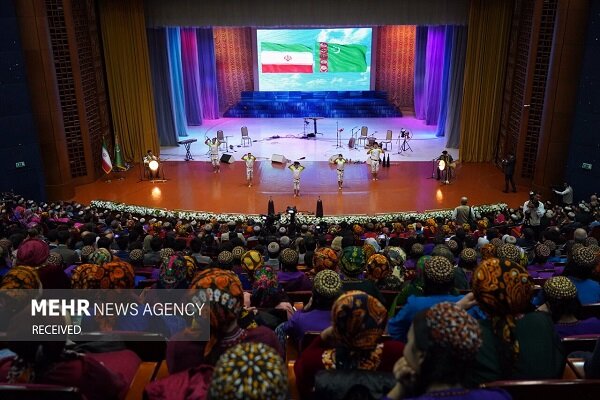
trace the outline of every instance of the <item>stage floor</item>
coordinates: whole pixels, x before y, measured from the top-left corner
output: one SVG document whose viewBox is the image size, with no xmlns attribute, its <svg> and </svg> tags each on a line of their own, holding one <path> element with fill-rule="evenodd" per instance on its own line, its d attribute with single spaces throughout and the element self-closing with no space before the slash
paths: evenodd
<svg viewBox="0 0 600 400">
<path fill-rule="evenodd" d="M 356 214 L 373 214 L 400 211 L 422 211 L 435 209 L 452 208 L 458 205 L 462 196 L 467 196 L 471 205 L 504 202 L 513 207 L 521 205 L 527 198 L 527 187 L 518 187 L 519 193 L 502 193 L 504 181 L 501 171 L 491 164 L 464 164 L 457 167 L 457 179 L 449 185 L 444 185 L 432 178 L 432 162 L 395 162 L 388 168 L 381 168 L 379 181 L 372 181 L 367 164 L 351 164 L 346 167 L 343 191 L 337 189 L 335 168 L 326 162 L 305 162 L 306 170 L 302 173 L 300 198 L 293 198 L 291 172 L 282 165 L 265 161 L 255 163 L 255 183 L 252 188 L 247 187 L 245 179 L 245 167 L 242 163 L 222 164 L 221 173 L 214 174 L 209 163 L 189 162 L 164 162 L 164 172 L 167 182 L 157 183 L 146 181 L 139 182 L 139 166 L 121 174 L 124 180 L 113 180 L 109 184 L 101 180 L 94 183 L 77 187 L 74 200 L 87 204 L 92 200 L 107 200 L 158 208 L 231 213 L 263 214 L 267 212 L 267 203 L 270 196 L 274 199 L 276 212 L 285 211 L 286 206 L 295 205 L 299 211 L 315 212 L 318 196 L 322 198 L 325 215 Z"/>
<path fill-rule="evenodd" d="M 374 135 L 379 142 L 385 139 L 387 130 L 392 130 L 394 139 L 388 151 L 391 161 L 429 161 L 437 157 L 445 149 L 446 137 L 435 137 L 436 126 L 427 126 L 424 122 L 413 117 L 396 118 L 342 118 L 338 119 L 326 118 L 317 120 L 317 129 L 323 135 L 317 135 L 315 139 L 302 139 L 305 134 L 314 132 L 313 120 L 306 125 L 303 118 L 224 118 L 204 121 L 203 125 L 188 128 L 188 136 L 179 139 L 195 138 L 199 141 L 190 146 L 195 161 L 208 161 L 207 147 L 204 143 L 207 137 L 215 137 L 218 130 L 223 130 L 225 136 L 229 136 L 228 143 L 231 147 L 227 153 L 232 155 L 238 161 L 244 153 L 250 151 L 256 156 L 266 160 L 274 154 L 280 154 L 293 161 L 302 157 L 307 161 L 327 161 L 333 155 L 341 153 L 347 158 L 355 160 L 367 160 L 366 151 L 362 146 L 357 149 L 349 149 L 348 146 L 353 128 L 360 134 L 360 127 L 364 125 L 369 128 L 369 136 Z M 161 157 L 171 161 L 183 160 L 185 153 L 184 145 L 176 147 L 161 147 Z M 412 150 L 398 154 L 399 146 L 397 139 L 402 127 L 412 132 L 414 138 L 408 142 Z M 247 126 L 249 135 L 253 142 L 251 147 L 241 147 L 241 126 Z M 459 158 L 457 149 L 448 149 L 455 159 Z M 338 143 L 336 136 L 337 127 L 343 130 Z"/>
</svg>

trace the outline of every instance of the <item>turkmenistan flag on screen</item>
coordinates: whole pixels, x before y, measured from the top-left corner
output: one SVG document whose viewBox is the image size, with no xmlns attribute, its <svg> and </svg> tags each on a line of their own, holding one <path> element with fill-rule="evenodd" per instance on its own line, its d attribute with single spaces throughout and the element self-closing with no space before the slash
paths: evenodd
<svg viewBox="0 0 600 400">
<path fill-rule="evenodd" d="M 319 42 L 317 48 L 318 56 L 319 72 L 365 72 L 367 68 L 366 56 L 367 46 L 355 44 L 347 45 L 323 42 Z"/>
<path fill-rule="evenodd" d="M 261 61 L 262 73 L 313 73 L 313 56 L 311 47 L 300 44 L 281 44 L 269 42 L 261 42 Z"/>
</svg>

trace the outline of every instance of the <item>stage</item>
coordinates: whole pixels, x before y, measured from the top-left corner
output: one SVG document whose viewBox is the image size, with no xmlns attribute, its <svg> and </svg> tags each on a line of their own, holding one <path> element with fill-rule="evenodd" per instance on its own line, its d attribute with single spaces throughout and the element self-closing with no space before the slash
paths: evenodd
<svg viewBox="0 0 600 400">
<path fill-rule="evenodd" d="M 222 153 L 231 154 L 238 162 L 242 155 L 249 151 L 261 160 L 267 160 L 274 154 L 280 154 L 293 161 L 302 157 L 307 161 L 327 161 L 332 155 L 341 153 L 348 159 L 365 161 L 367 157 L 363 144 L 355 149 L 349 149 L 348 145 L 352 130 L 358 131 L 359 136 L 361 126 L 368 126 L 368 136 L 374 135 L 378 143 L 385 139 L 387 130 L 393 130 L 393 142 L 388 147 L 391 161 L 429 161 L 438 157 L 445 148 L 446 137 L 436 137 L 436 125 L 425 125 L 424 121 L 411 117 L 399 117 L 397 118 L 325 118 L 316 120 L 318 133 L 315 138 L 302 138 L 315 131 L 313 119 L 306 119 L 307 123 L 301 118 L 224 118 L 204 121 L 202 125 L 188 127 L 188 136 L 179 139 L 198 139 L 190 146 L 194 161 L 209 161 L 208 148 L 204 143 L 207 137 L 211 138 L 216 136 L 218 130 L 223 130 L 225 136 L 230 136 L 227 143 L 233 147 Z M 161 157 L 171 161 L 183 160 L 186 153 L 183 145 L 176 147 L 161 147 Z M 409 130 L 414 137 L 407 144 L 413 149 L 398 154 L 399 148 L 397 139 L 402 128 Z M 253 141 L 252 146 L 241 147 L 241 126 L 247 126 L 250 137 Z M 455 159 L 459 158 L 457 149 L 447 149 Z M 337 141 L 336 132 L 338 128 L 344 130 L 340 132 L 340 140 Z"/>
<path fill-rule="evenodd" d="M 335 168 L 324 161 L 303 162 L 306 167 L 301 179 L 301 197 L 293 198 L 291 171 L 282 165 L 261 160 L 255 164 L 255 185 L 249 189 L 246 184 L 244 163 L 221 164 L 221 173 L 214 174 L 208 162 L 164 162 L 164 174 L 167 181 L 163 183 L 139 182 L 139 170 L 137 165 L 125 173 L 111 175 L 111 183 L 100 180 L 94 183 L 77 187 L 74 200 L 87 204 L 92 200 L 107 200 L 158 208 L 231 213 L 263 214 L 267 212 L 268 198 L 273 197 L 276 212 L 285 211 L 286 206 L 295 205 L 299 211 L 314 212 L 319 195 L 323 201 L 325 215 L 356 214 L 373 214 L 398 211 L 421 211 L 456 207 L 462 196 L 468 196 L 470 205 L 504 202 L 513 207 L 521 205 L 527 198 L 528 187 L 518 187 L 519 193 L 502 193 L 504 181 L 501 171 L 491 164 L 459 164 L 455 181 L 447 186 L 432 178 L 432 162 L 392 162 L 391 167 L 381 169 L 379 181 L 372 181 L 367 164 L 351 164 L 346 167 L 343 191 L 337 189 Z"/>
</svg>

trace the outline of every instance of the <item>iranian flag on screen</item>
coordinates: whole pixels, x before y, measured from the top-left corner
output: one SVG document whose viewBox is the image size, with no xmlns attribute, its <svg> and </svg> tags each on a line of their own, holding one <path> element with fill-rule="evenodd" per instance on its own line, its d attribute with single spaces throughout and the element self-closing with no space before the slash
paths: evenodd
<svg viewBox="0 0 600 400">
<path fill-rule="evenodd" d="M 320 72 L 366 72 L 367 68 L 366 55 L 367 47 L 363 45 L 353 44 L 345 44 L 347 45 L 323 42 L 318 42 L 318 60 Z"/>
<path fill-rule="evenodd" d="M 299 44 L 280 44 L 269 42 L 261 42 L 261 63 L 262 73 L 313 73 L 313 56 L 312 49 L 307 46 Z"/>
</svg>

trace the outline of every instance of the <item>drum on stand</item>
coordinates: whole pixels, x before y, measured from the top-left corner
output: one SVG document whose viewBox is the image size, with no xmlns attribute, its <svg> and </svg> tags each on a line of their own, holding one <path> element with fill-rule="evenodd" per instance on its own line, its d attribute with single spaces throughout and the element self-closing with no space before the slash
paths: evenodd
<svg viewBox="0 0 600 400">
<path fill-rule="evenodd" d="M 355 148 L 355 141 L 356 141 L 355 137 L 351 137 L 349 140 L 348 145 L 349 148 L 351 149 Z"/>
<path fill-rule="evenodd" d="M 444 160 L 440 159 L 439 161 L 438 159 L 438 168 L 440 171 L 444 171 L 446 168 L 446 162 Z"/>
</svg>

